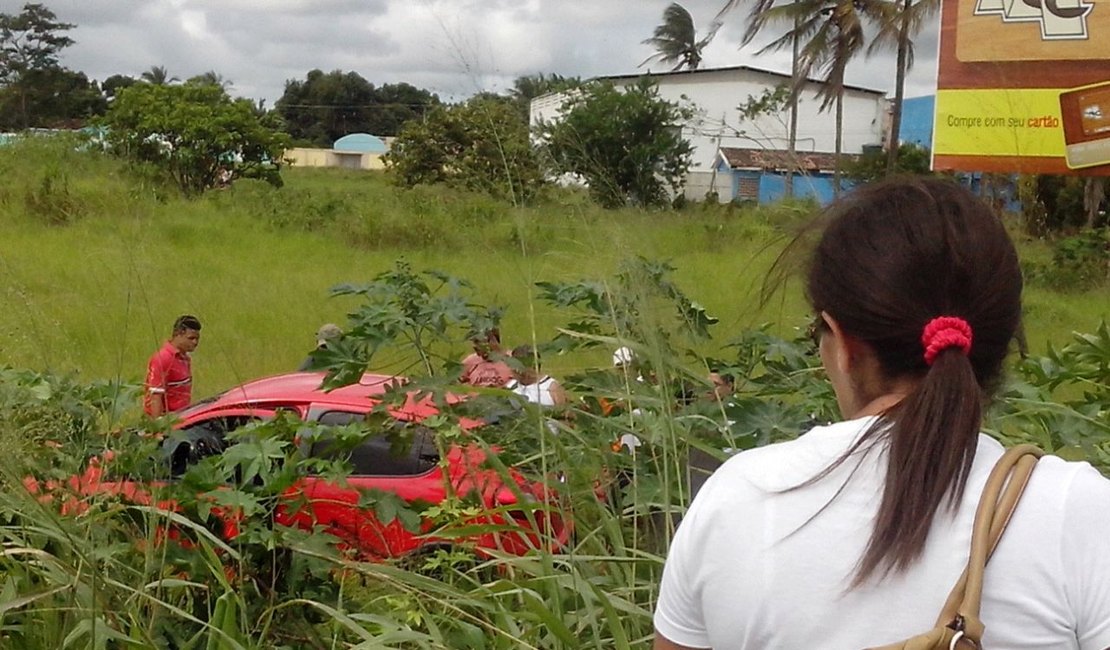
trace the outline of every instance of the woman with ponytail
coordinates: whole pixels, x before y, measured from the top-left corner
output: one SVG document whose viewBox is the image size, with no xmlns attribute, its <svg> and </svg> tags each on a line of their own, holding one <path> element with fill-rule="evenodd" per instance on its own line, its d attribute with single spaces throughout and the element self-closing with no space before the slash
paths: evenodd
<svg viewBox="0 0 1110 650">
<path fill-rule="evenodd" d="M 1022 279 L 1016 252 L 1002 224 L 987 206 L 958 185 L 935 178 L 893 179 L 855 190 L 825 212 L 821 236 L 807 266 L 806 293 L 814 313 L 820 356 L 844 420 L 815 428 L 795 440 L 744 452 L 726 462 L 702 488 L 682 521 L 668 556 L 655 615 L 656 650 L 780 648 L 854 650 L 888 644 L 932 628 L 953 584 L 967 563 L 975 510 L 990 471 L 1003 452 L 1001 444 L 980 432 L 983 407 L 998 383 L 1004 360 L 1020 327 Z M 1039 462 L 985 573 L 980 619 L 986 624 L 985 649 L 1110 649 L 1110 483 L 1089 465 L 1047 456 Z"/>
</svg>

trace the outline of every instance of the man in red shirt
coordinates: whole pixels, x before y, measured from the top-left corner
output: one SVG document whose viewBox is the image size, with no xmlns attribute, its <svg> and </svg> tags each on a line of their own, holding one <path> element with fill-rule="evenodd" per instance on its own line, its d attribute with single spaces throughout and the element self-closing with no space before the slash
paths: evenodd
<svg viewBox="0 0 1110 650">
<path fill-rule="evenodd" d="M 150 357 L 145 383 L 144 410 L 148 416 L 154 418 L 187 406 L 191 401 L 192 378 L 189 354 L 194 351 L 199 344 L 201 325 L 198 319 L 191 315 L 182 315 L 175 321 L 170 339 Z"/>
</svg>

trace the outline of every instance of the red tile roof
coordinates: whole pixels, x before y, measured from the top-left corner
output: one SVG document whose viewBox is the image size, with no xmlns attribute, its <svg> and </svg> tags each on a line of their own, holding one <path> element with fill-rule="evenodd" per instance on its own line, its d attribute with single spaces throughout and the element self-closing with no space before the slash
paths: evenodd
<svg viewBox="0 0 1110 650">
<path fill-rule="evenodd" d="M 812 172 L 833 170 L 835 165 L 835 154 L 819 152 L 795 152 L 793 159 L 786 150 L 721 147 L 719 151 L 729 168 L 740 168 L 774 170 L 798 169 Z M 858 156 L 851 154 L 841 154 L 842 163 L 854 161 Z"/>
</svg>

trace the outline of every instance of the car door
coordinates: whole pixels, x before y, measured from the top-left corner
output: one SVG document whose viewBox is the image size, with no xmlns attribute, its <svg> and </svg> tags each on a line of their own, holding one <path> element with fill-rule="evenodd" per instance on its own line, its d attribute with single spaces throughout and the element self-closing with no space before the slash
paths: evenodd
<svg viewBox="0 0 1110 650">
<path fill-rule="evenodd" d="M 409 506 L 440 503 L 446 495 L 444 479 L 438 465 L 439 458 L 432 433 L 414 423 L 394 421 L 383 430 L 370 432 L 362 442 L 349 450 L 339 450 L 325 438 L 315 442 L 304 452 L 311 457 L 347 460 L 353 469 L 345 482 L 330 481 L 320 477 L 306 477 L 301 485 L 309 505 L 294 516 L 298 526 L 320 526 L 363 554 L 378 557 L 396 557 L 418 549 L 426 540 L 408 530 L 397 517 L 383 522 L 377 511 L 389 511 L 389 507 L 375 508 L 375 491 L 392 494 Z M 340 409 L 321 409 L 312 413 L 320 425 L 336 427 L 365 422 L 366 414 Z"/>
</svg>

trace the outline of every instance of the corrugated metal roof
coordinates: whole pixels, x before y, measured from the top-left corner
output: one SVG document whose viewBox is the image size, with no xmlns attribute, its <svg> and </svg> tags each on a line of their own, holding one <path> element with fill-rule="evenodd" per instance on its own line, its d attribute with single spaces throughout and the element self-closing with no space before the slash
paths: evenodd
<svg viewBox="0 0 1110 650">
<path fill-rule="evenodd" d="M 702 68 L 694 70 L 687 70 L 656 72 L 643 72 L 624 74 L 599 76 L 595 79 L 620 80 L 647 77 L 651 78 L 702 75 L 709 73 L 739 71 L 744 71 L 774 76 L 788 81 L 792 78 L 790 74 L 743 65 L 712 68 Z M 860 86 L 845 84 L 843 88 L 884 96 L 888 92 Z M 806 80 L 816 84 L 824 85 L 825 81 L 811 77 Z"/>
</svg>

